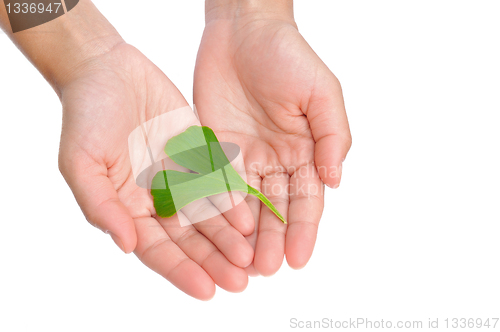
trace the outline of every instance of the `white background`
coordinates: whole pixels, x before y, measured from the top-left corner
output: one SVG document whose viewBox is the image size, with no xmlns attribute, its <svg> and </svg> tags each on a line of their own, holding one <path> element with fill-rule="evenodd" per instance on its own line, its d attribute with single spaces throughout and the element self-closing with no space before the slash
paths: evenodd
<svg viewBox="0 0 500 332">
<path fill-rule="evenodd" d="M 2 32 L 0 36 L 0 171 L 0 331 L 290 331 L 290 318 L 305 320 L 364 318 L 375 320 L 409 320 L 458 317 L 473 318 L 500 317 L 500 94 L 499 3 L 495 1 L 295 1 L 296 18 L 301 32 L 342 83 L 353 136 L 353 146 L 344 166 L 344 178 L 340 189 L 328 191 L 316 248 L 310 263 L 302 271 L 294 271 L 285 265 L 271 278 L 252 278 L 245 293 L 231 294 L 219 289 L 215 298 L 207 303 L 194 300 L 142 265 L 135 256 L 122 254 L 109 237 L 88 225 L 56 166 L 61 122 L 61 105 L 49 86 Z M 95 1 L 97 6 L 126 39 L 158 65 L 183 92 L 187 100 L 192 100 L 192 78 L 196 54 L 204 24 L 204 1 Z"/>
</svg>

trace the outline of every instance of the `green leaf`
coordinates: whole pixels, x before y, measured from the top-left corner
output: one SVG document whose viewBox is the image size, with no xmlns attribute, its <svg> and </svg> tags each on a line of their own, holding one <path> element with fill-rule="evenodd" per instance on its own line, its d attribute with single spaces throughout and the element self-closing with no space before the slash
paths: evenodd
<svg viewBox="0 0 500 332">
<path fill-rule="evenodd" d="M 186 205 L 199 199 L 226 192 L 237 191 L 248 193 L 257 197 L 276 214 L 286 225 L 286 221 L 270 201 L 260 192 L 246 183 L 231 165 L 213 131 L 208 127 L 191 126 L 184 132 L 170 139 L 167 143 L 165 149 L 166 153 L 175 163 L 197 173 L 187 173 L 170 170 L 158 172 L 153 179 L 151 192 L 157 214 L 162 217 L 170 217 Z"/>
</svg>

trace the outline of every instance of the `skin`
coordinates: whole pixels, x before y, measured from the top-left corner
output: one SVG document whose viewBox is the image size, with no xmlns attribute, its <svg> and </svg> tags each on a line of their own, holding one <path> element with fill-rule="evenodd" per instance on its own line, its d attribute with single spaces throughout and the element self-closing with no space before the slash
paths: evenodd
<svg viewBox="0 0 500 332">
<path fill-rule="evenodd" d="M 134 252 L 144 264 L 164 277 L 181 290 L 199 300 L 208 300 L 215 295 L 215 284 L 231 292 L 240 292 L 246 288 L 249 279 L 243 268 L 252 262 L 253 250 L 241 233 L 248 233 L 254 225 L 241 223 L 252 214 L 245 202 L 229 212 L 189 227 L 180 227 L 177 216 L 163 220 L 156 215 L 148 189 L 139 188 L 135 183 L 128 154 L 128 135 L 140 124 L 165 112 L 187 106 L 187 102 L 173 84 L 160 70 L 135 48 L 125 43 L 114 29 L 89 1 L 82 0 L 71 12 L 43 26 L 14 34 L 11 33 L 4 7 L 0 6 L 0 25 L 50 83 L 60 98 L 63 108 L 63 119 L 59 163 L 60 169 L 88 221 L 94 226 L 111 235 L 116 244 L 126 253 Z M 33 33 L 41 29 L 52 33 Z"/>
<path fill-rule="evenodd" d="M 180 227 L 177 217 L 162 219 L 156 215 L 149 191 L 135 185 L 128 154 L 127 136 L 139 125 L 166 112 L 186 106 L 187 102 L 171 81 L 139 51 L 126 43 L 89 0 L 82 0 L 70 13 L 38 27 L 12 35 L 4 6 L 0 6 L 0 26 L 54 88 L 63 105 L 63 123 L 59 161 L 60 169 L 88 221 L 112 237 L 115 243 L 126 253 L 134 252 L 144 264 L 164 277 L 181 290 L 197 299 L 208 300 L 214 296 L 216 284 L 230 292 L 244 291 L 249 275 L 270 275 L 277 271 L 286 252 L 289 265 L 295 268 L 303 267 L 311 255 L 323 206 L 323 182 L 335 188 L 340 183 L 340 165 L 351 143 L 340 87 L 335 77 L 314 53 L 296 30 L 290 1 L 207 1 L 207 23 L 196 66 L 194 94 L 201 122 L 213 128 L 220 140 L 238 143 L 244 152 L 249 183 L 266 194 L 289 222 L 288 226 L 283 225 L 272 212 L 250 196 L 235 208 L 221 215 L 189 227 Z"/>
<path fill-rule="evenodd" d="M 206 2 L 206 25 L 196 64 L 194 87 L 194 99 L 201 122 L 212 128 L 221 140 L 237 143 L 242 148 L 250 184 L 265 194 L 289 222 L 285 225 L 255 198 L 248 196 L 247 200 L 256 222 L 255 232 L 247 238 L 255 249 L 254 263 L 246 269 L 249 274 L 270 276 L 280 268 L 285 254 L 290 267 L 297 269 L 304 267 L 312 254 L 323 206 L 323 182 L 334 189 L 340 184 L 341 166 L 351 145 L 351 137 L 339 81 L 314 52 L 300 34 L 294 21 L 292 1 L 229 1 L 219 0 Z"/>
<path fill-rule="evenodd" d="M 134 48 L 126 44 L 120 44 L 110 52 L 93 61 L 76 80 L 64 87 L 62 95 L 63 113 L 63 125 L 60 154 L 60 169 L 88 220 L 97 227 L 110 234 L 120 248 L 126 252 L 133 251 L 145 265 L 163 276 L 186 293 L 200 299 L 209 299 L 215 294 L 214 282 L 226 290 L 237 292 L 241 291 L 247 286 L 247 276 L 242 268 L 250 264 L 254 252 L 241 234 L 221 216 L 187 227 L 180 227 L 177 217 L 162 219 L 157 216 L 148 190 L 137 186 L 132 173 L 128 153 L 127 137 L 137 125 L 161 114 L 164 109 L 176 109 L 188 105 L 181 94 L 162 72 Z"/>
</svg>

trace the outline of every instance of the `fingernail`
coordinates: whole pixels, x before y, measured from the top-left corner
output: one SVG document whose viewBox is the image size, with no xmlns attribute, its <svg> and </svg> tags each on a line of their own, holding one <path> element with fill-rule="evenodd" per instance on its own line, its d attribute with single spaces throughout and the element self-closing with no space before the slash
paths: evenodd
<svg viewBox="0 0 500 332">
<path fill-rule="evenodd" d="M 118 236 L 117 236 L 110 232 L 108 232 L 115 243 L 123 252 L 125 252 L 123 244 Z"/>
</svg>

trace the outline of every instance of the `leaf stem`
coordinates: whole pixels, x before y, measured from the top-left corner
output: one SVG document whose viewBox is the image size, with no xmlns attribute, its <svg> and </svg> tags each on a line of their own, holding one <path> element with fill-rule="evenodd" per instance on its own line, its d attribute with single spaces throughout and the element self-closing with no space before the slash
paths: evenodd
<svg viewBox="0 0 500 332">
<path fill-rule="evenodd" d="M 287 222 L 285 219 L 271 202 L 266 196 L 256 189 L 248 185 L 248 193 L 260 199 L 268 208 L 272 210 L 279 219 L 285 224 L 287 224 Z"/>
</svg>

